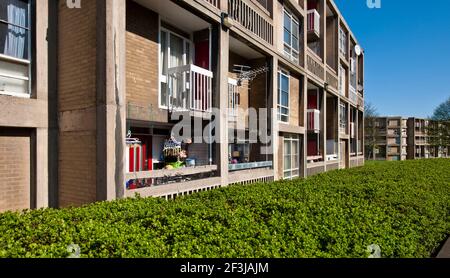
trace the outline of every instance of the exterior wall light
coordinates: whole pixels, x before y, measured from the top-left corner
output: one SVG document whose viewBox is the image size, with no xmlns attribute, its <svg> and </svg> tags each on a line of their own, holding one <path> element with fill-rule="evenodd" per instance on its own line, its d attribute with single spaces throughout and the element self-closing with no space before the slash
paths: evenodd
<svg viewBox="0 0 450 278">
<path fill-rule="evenodd" d="M 233 25 L 233 23 L 231 19 L 227 13 L 222 13 L 221 16 L 222 24 L 226 29 L 230 29 Z"/>
</svg>

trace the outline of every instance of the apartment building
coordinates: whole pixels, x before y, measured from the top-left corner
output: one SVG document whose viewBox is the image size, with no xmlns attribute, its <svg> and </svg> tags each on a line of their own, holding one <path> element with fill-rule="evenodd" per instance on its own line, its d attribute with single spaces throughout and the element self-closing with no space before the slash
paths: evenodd
<svg viewBox="0 0 450 278">
<path fill-rule="evenodd" d="M 430 130 L 433 130 L 433 124 L 435 128 L 439 123 L 427 119 L 415 118 L 408 118 L 408 159 L 414 159 L 435 158 L 448 157 L 450 156 L 449 149 L 450 146 L 445 147 L 441 147 L 435 146 L 434 141 L 432 137 L 436 135 L 431 134 Z"/>
<path fill-rule="evenodd" d="M 367 131 L 367 136 L 375 136 L 375 138 L 367 138 L 368 141 L 375 139 L 375 146 L 374 150 L 366 149 L 366 155 L 369 156 L 375 160 L 379 160 L 398 161 L 407 159 L 408 147 L 408 120 L 401 117 L 380 117 L 370 122 L 367 122 L 369 128 L 371 132 Z"/>
<path fill-rule="evenodd" d="M 304 177 L 330 170 L 364 165 L 364 52 L 333 1 L 329 0 L 135 0 L 81 1 L 81 8 L 68 8 L 67 1 L 29 0 L 4 0 L 0 6 L 0 104 L 3 114 L 0 118 L 0 211 L 52 206 L 63 207 L 139 195 L 169 198 L 230 185 Z M 174 130 L 182 123 L 184 140 L 175 139 Z"/>
<path fill-rule="evenodd" d="M 378 160 L 398 161 L 402 160 L 431 158 L 448 157 L 448 148 L 441 148 L 433 146 L 429 129 L 430 126 L 437 123 L 426 119 L 410 118 L 393 116 L 389 117 L 379 117 L 371 121 L 367 121 L 366 140 L 375 142 L 375 148 L 372 150 L 366 147 L 366 157 L 371 159 Z"/>
</svg>

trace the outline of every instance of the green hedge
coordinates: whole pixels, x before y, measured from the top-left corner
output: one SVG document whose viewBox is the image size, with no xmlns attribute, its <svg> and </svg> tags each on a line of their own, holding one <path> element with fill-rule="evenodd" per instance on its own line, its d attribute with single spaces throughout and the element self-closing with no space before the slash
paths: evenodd
<svg viewBox="0 0 450 278">
<path fill-rule="evenodd" d="M 247 186 L 239 186 L 201 193 L 171 201 L 148 198 L 131 199 L 94 204 L 85 207 L 59 210 L 42 210 L 23 213 L 8 213 L 0 215 L 0 257 L 68 257 L 67 246 L 74 243 L 80 246 L 82 257 L 251 257 L 368 257 L 367 247 L 375 243 L 381 247 L 383 257 L 430 257 L 450 233 L 450 160 L 437 159 L 421 161 L 370 163 L 365 167 L 322 174 L 308 179 Z"/>
</svg>

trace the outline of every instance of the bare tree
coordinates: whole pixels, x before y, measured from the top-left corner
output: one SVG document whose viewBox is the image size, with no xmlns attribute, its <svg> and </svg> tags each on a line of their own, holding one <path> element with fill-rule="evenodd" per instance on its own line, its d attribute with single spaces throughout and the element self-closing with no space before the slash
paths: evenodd
<svg viewBox="0 0 450 278">
<path fill-rule="evenodd" d="M 377 147 L 377 141 L 379 133 L 379 129 L 376 124 L 378 116 L 377 108 L 370 102 L 366 102 L 365 107 L 365 143 L 367 158 L 368 160 L 375 159 L 375 151 Z"/>
</svg>

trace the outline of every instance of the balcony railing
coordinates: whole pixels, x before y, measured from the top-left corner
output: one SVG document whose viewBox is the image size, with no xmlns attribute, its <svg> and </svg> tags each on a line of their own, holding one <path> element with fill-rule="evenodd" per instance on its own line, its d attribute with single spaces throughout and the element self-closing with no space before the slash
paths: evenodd
<svg viewBox="0 0 450 278">
<path fill-rule="evenodd" d="M 228 0 L 228 14 L 231 19 L 236 21 L 240 24 L 245 28 L 265 41 L 272 45 L 273 43 L 273 27 L 272 20 L 269 15 L 263 13 L 255 4 L 249 1 L 241 0 Z"/>
<path fill-rule="evenodd" d="M 320 110 L 313 109 L 309 109 L 307 112 L 307 117 L 308 123 L 307 127 L 308 131 L 313 131 L 311 132 L 319 133 L 320 131 Z"/>
<path fill-rule="evenodd" d="M 351 122 L 350 125 L 350 136 L 352 139 L 356 138 L 356 124 L 353 122 Z"/>
<path fill-rule="evenodd" d="M 323 80 L 324 78 L 325 68 L 324 70 L 323 62 L 313 51 L 308 48 L 307 53 L 307 70 L 319 78 Z"/>
<path fill-rule="evenodd" d="M 355 89 L 351 85 L 349 88 L 349 98 L 352 103 L 356 105 L 358 104 L 358 95 Z"/>
<path fill-rule="evenodd" d="M 187 65 L 168 69 L 168 100 L 169 110 L 182 111 L 211 112 L 212 104 L 212 85 L 213 73 L 207 70 L 194 65 Z"/>
<path fill-rule="evenodd" d="M 333 139 L 329 140 L 327 140 L 327 152 L 326 161 L 333 161 L 338 160 L 338 142 L 337 142 Z"/>
<path fill-rule="evenodd" d="M 307 15 L 307 29 L 308 33 L 313 34 L 318 38 L 320 37 L 320 15 L 317 10 L 313 9 L 314 10 L 308 10 Z"/>
<path fill-rule="evenodd" d="M 203 0 L 209 3 L 217 8 L 221 8 L 219 7 L 220 1 L 220 0 Z"/>
<path fill-rule="evenodd" d="M 235 121 L 237 120 L 238 112 L 238 108 L 240 100 L 239 99 L 238 83 L 237 80 L 229 78 L 228 83 L 228 104 L 229 102 L 228 109 L 229 107 L 228 116 L 230 121 Z"/>
</svg>

